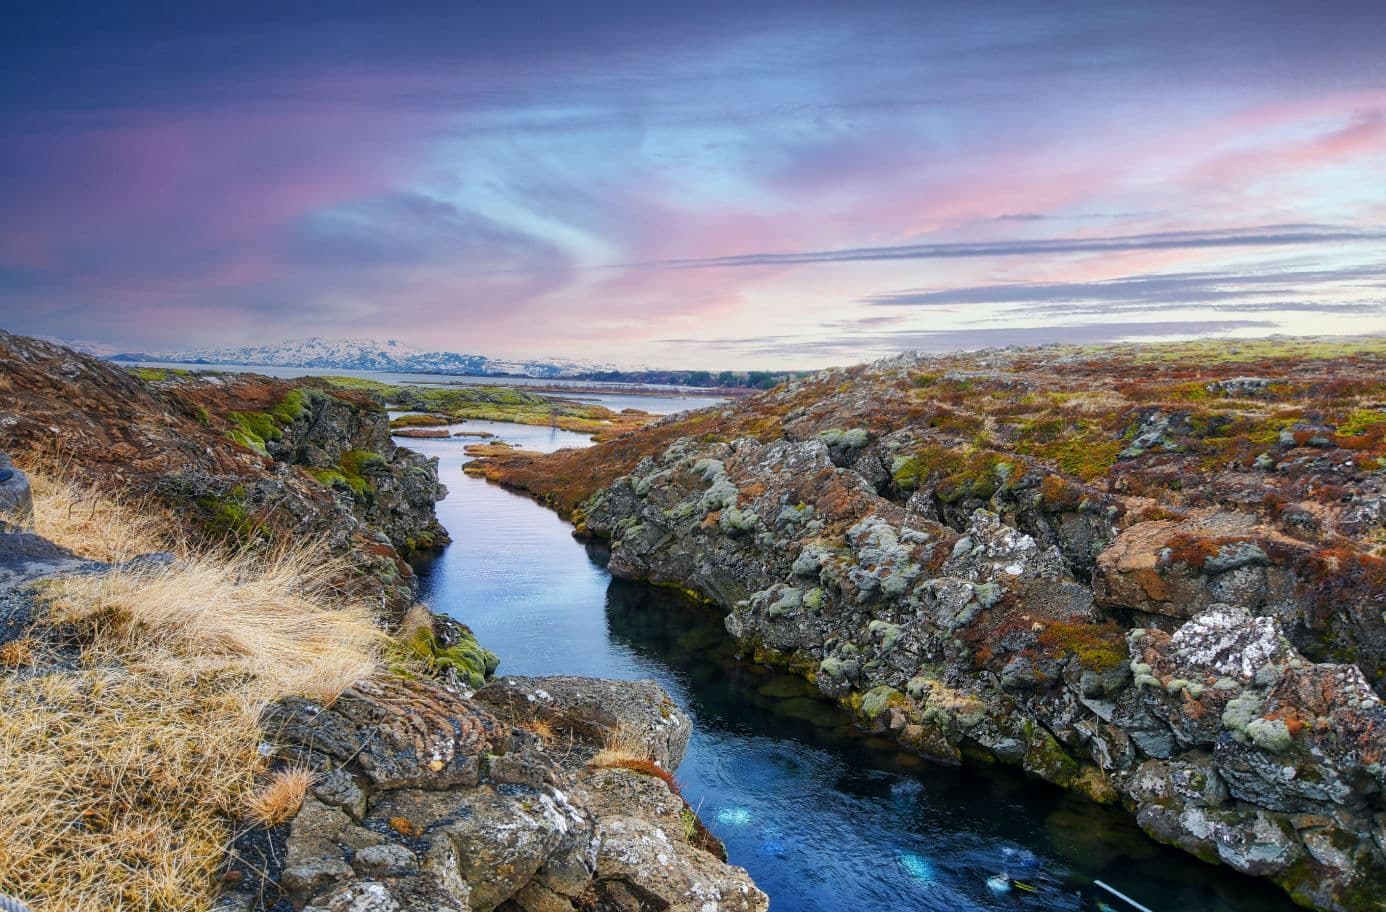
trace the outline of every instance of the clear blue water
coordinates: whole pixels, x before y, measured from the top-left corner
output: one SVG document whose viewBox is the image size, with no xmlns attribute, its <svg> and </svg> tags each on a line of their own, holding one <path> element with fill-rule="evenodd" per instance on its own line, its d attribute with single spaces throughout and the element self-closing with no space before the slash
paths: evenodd
<svg viewBox="0 0 1386 912">
<path fill-rule="evenodd" d="M 856 731 L 837 708 L 816 697 L 802 680 L 741 661 L 717 614 L 663 590 L 610 578 L 600 550 L 575 541 L 567 524 L 535 502 L 462 474 L 461 440 L 399 441 L 436 457 L 451 493 L 438 510 L 455 543 L 420 571 L 425 601 L 471 625 L 483 642 L 502 656 L 502 674 L 576 674 L 659 681 L 695 719 L 688 757 L 677 772 L 687 798 L 771 899 L 774 912 L 968 912 L 972 910 L 1130 910 L 1111 898 L 1104 907 L 1092 879 L 1101 879 L 1159 912 L 1288 912 L 1292 907 L 1277 890 L 1154 844 L 1120 811 L 1098 807 L 1010 770 L 955 769 L 928 764 Z M 468 424 L 539 452 L 587 444 L 586 437 L 553 429 L 477 422 Z M 986 880 L 1003 872 L 1035 889 L 993 893 Z"/>
</svg>

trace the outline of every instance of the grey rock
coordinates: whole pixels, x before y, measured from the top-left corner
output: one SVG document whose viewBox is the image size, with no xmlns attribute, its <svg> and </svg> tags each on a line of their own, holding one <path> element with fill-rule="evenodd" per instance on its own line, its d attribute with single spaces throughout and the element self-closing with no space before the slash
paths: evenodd
<svg viewBox="0 0 1386 912">
<path fill-rule="evenodd" d="M 363 847 L 356 852 L 352 860 L 352 866 L 359 874 L 380 876 L 402 874 L 419 868 L 415 854 L 403 845 L 392 843 L 385 843 L 377 845 Z"/>
<path fill-rule="evenodd" d="M 24 473 L 16 469 L 8 456 L 0 452 L 0 532 L 32 532 L 34 527 L 34 517 L 32 496 L 28 480 Z"/>
</svg>

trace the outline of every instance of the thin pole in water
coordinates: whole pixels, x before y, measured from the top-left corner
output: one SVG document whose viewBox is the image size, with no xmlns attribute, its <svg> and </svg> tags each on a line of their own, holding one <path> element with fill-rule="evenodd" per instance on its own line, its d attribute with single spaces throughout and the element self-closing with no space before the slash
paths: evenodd
<svg viewBox="0 0 1386 912">
<path fill-rule="evenodd" d="M 1125 902 L 1140 912 L 1154 912 L 1151 909 L 1139 903 L 1130 897 L 1112 887 L 1101 880 L 1093 880 L 1095 886 L 1099 887 Z"/>
</svg>

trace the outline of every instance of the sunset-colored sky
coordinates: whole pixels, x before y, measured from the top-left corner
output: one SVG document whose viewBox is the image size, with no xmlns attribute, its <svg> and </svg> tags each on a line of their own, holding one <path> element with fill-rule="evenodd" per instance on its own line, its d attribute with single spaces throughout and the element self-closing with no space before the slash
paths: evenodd
<svg viewBox="0 0 1386 912">
<path fill-rule="evenodd" d="M 793 2 L 251 2 L 23 4 L 0 30 L 0 327 L 145 351 L 272 342 L 309 336 L 397 338 L 420 346 L 505 357 L 561 356 L 666 367 L 814 367 L 902 350 L 1174 336 L 1386 332 L 1386 4 L 1234 2 L 955 3 Z"/>
</svg>

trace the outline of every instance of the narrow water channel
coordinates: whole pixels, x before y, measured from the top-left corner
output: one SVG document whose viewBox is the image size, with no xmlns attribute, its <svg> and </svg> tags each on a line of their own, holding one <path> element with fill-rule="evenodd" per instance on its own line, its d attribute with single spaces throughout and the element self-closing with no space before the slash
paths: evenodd
<svg viewBox="0 0 1386 912">
<path fill-rule="evenodd" d="M 464 439 L 397 441 L 440 459 L 441 475 L 451 492 L 437 510 L 455 543 L 420 570 L 423 597 L 431 606 L 471 625 L 483 643 L 502 656 L 501 674 L 573 674 L 658 681 L 695 720 L 688 758 L 676 773 L 688 799 L 727 846 L 731 861 L 746 868 L 770 897 L 773 912 L 966 912 L 970 910 L 1131 910 L 1091 885 L 1098 878 L 1160 912 L 1287 912 L 1294 907 L 1276 889 L 1152 843 L 1121 811 L 1102 808 L 1007 769 L 954 769 L 926 763 L 855 731 L 847 717 L 800 679 L 743 662 L 715 612 L 653 587 L 613 579 L 605 570 L 602 551 L 573 540 L 568 524 L 534 502 L 462 473 Z M 537 452 L 588 444 L 584 436 L 547 428 L 470 421 L 465 425 Z M 987 879 L 1004 872 L 1030 888 L 999 892 Z M 678 410 L 686 402 L 645 403 L 650 410 Z"/>
</svg>

